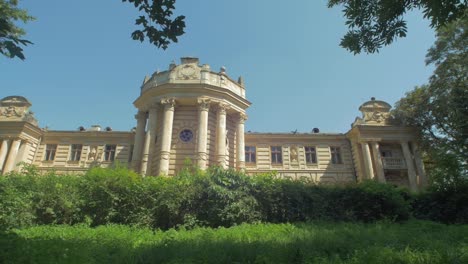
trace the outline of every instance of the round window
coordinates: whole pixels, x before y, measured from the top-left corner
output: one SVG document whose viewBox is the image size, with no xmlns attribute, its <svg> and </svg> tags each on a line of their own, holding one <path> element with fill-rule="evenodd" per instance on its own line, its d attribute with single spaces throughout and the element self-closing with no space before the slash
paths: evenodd
<svg viewBox="0 0 468 264">
<path fill-rule="evenodd" d="M 181 131 L 179 136 L 182 141 L 185 142 L 190 142 L 193 138 L 193 133 L 192 131 L 188 129 L 185 129 Z"/>
</svg>

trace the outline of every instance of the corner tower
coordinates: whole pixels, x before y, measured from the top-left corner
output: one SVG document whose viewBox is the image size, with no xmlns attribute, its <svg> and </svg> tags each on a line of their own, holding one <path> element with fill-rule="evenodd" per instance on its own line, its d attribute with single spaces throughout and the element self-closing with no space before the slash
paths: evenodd
<svg viewBox="0 0 468 264">
<path fill-rule="evenodd" d="M 31 104 L 25 97 L 19 96 L 9 96 L 0 100 L 0 175 L 19 169 L 17 165 L 20 162 L 31 164 L 38 145 L 42 136 L 43 132 L 38 126 L 37 120 L 35 118 L 32 111 L 30 111 Z"/>
<path fill-rule="evenodd" d="M 416 137 L 416 132 L 415 128 L 411 127 L 402 126 L 395 122 L 390 114 L 391 107 L 387 102 L 376 100 L 373 96 L 371 100 L 366 102 L 359 107 L 363 117 L 358 117 L 354 122 L 351 129 L 347 134 L 352 146 L 352 153 L 358 181 L 369 179 L 375 179 L 380 182 L 386 182 L 397 185 L 409 187 L 412 191 L 416 191 L 427 186 L 427 180 Z"/>
<path fill-rule="evenodd" d="M 210 66 L 206 64 L 200 66 L 198 58 L 185 57 L 181 59 L 181 64 L 170 63 L 168 70 L 154 73 L 151 77 L 146 77 L 141 87 L 141 95 L 133 102 L 138 111 L 136 116 L 137 124 L 133 156 L 133 163 L 134 169 L 144 175 L 174 175 L 182 168 L 186 159 L 192 160 L 200 168 L 205 170 L 207 166 L 218 165 L 224 167 L 235 167 L 242 170 L 245 166 L 244 139 L 244 123 L 247 117 L 246 110 L 251 104 L 246 98 L 244 85 L 241 76 L 238 81 L 233 81 L 222 67 L 219 72 L 211 71 Z"/>
</svg>

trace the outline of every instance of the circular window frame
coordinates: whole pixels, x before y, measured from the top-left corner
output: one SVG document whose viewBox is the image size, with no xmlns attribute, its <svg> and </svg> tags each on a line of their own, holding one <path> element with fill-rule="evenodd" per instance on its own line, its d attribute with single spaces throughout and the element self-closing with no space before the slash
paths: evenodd
<svg viewBox="0 0 468 264">
<path fill-rule="evenodd" d="M 179 134 L 179 138 L 180 142 L 185 143 L 189 143 L 193 142 L 194 134 L 193 130 L 192 130 L 188 128 L 184 128 L 180 130 Z M 189 134 L 190 135 L 188 139 L 185 139 L 183 138 L 185 133 Z"/>
</svg>

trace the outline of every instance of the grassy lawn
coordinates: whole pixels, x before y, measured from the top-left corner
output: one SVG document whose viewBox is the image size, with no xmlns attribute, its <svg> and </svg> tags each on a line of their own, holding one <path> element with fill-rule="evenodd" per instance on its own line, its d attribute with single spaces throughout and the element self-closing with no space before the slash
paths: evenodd
<svg viewBox="0 0 468 264">
<path fill-rule="evenodd" d="M 382 222 L 372 224 L 334 223 L 323 222 L 294 224 L 270 224 L 242 225 L 230 228 L 200 228 L 189 230 L 154 231 L 141 228 L 115 225 L 92 228 L 84 226 L 41 226 L 0 234 L 0 263 L 393 263 L 468 263 L 468 225 L 444 225 L 431 222 L 412 220 L 401 224 Z"/>
</svg>

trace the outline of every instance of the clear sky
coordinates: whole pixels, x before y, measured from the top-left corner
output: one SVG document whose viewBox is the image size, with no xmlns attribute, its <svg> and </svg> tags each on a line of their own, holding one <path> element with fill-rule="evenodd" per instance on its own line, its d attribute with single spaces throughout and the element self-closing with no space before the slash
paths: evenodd
<svg viewBox="0 0 468 264">
<path fill-rule="evenodd" d="M 418 11 L 407 15 L 409 24 L 408 37 L 382 49 L 380 53 L 371 55 L 353 55 L 339 46 L 340 39 L 347 30 L 340 8 L 328 9 L 325 0 L 297 0 L 287 1 L 265 0 L 177 0 L 175 13 L 186 15 L 186 34 L 164 51 L 147 44 L 131 40 L 130 35 L 135 28 L 134 21 L 138 14 L 132 5 L 120 1 L 70 0 L 19 1 L 37 20 L 26 25 L 27 38 L 35 43 L 25 49 L 26 61 L 0 57 L 0 96 L 23 95 L 33 103 L 32 108 L 41 126 L 56 130 L 74 130 L 80 126 L 88 127 L 94 124 L 126 131 L 137 125 L 134 116 L 136 110 L 132 103 L 139 95 L 139 88 L 145 76 L 157 70 L 166 70 L 172 60 L 180 63 L 179 57 L 198 56 L 201 64 L 209 64 L 215 72 L 222 66 L 226 67 L 228 75 L 235 80 L 241 75 L 245 80 L 247 97 L 253 104 L 248 110 L 249 119 L 246 124 L 246 131 L 267 132 L 309 132 L 316 126 L 323 132 L 346 132 L 359 112 L 358 107 L 372 96 L 393 104 L 415 86 L 426 83 L 433 69 L 424 64 L 426 51 L 434 42 L 434 32 Z"/>
</svg>

